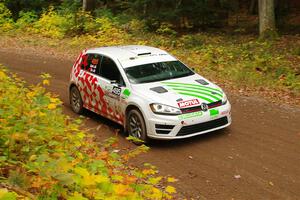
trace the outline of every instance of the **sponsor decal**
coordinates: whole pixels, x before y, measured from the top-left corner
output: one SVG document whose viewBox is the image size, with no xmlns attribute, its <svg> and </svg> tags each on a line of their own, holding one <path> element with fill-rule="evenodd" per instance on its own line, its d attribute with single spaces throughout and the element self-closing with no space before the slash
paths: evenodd
<svg viewBox="0 0 300 200">
<path fill-rule="evenodd" d="M 177 103 L 179 107 L 180 108 L 184 108 L 196 105 L 199 105 L 200 103 L 198 99 L 191 99 L 193 100 L 182 101 Z"/>
<path fill-rule="evenodd" d="M 112 90 L 112 93 L 115 95 L 120 96 L 121 92 L 121 88 L 116 86 L 114 86 Z"/>
<path fill-rule="evenodd" d="M 129 89 L 126 88 L 123 92 L 123 95 L 128 98 L 129 97 L 131 93 Z"/>
<path fill-rule="evenodd" d="M 219 110 L 215 109 L 211 109 L 210 111 L 210 115 L 211 117 L 215 117 L 219 115 Z"/>
<path fill-rule="evenodd" d="M 225 115 L 229 113 L 229 111 L 227 110 L 222 112 L 221 111 L 221 115 Z"/>
<path fill-rule="evenodd" d="M 93 73 L 97 73 L 96 72 L 97 65 L 95 65 L 91 64 L 88 70 Z"/>
<path fill-rule="evenodd" d="M 182 120 L 183 119 L 187 119 L 191 118 L 198 117 L 202 116 L 204 114 L 200 111 L 196 112 L 194 112 L 180 115 L 179 114 L 178 119 Z"/>
</svg>

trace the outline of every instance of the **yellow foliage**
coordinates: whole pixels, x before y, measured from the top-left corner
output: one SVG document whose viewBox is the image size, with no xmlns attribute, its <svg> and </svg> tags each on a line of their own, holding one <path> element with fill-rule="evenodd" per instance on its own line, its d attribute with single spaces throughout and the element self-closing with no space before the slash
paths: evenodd
<svg viewBox="0 0 300 200">
<path fill-rule="evenodd" d="M 158 172 L 152 169 L 145 169 L 141 172 L 145 175 L 153 175 L 157 173 Z"/>
<path fill-rule="evenodd" d="M 65 116 L 58 107 L 60 100 L 46 91 L 42 84 L 35 85 L 28 88 L 25 87 L 25 83 L 15 77 L 8 77 L 5 71 L 0 69 L 0 93 L 7 98 L 0 98 L 0 104 L 1 108 L 0 117 L 0 131 L 1 135 L 0 146 L 0 151 L 5 153 L 0 162 L 1 167 L 5 169 L 13 169 L 24 174 L 24 180 L 25 190 L 29 189 L 34 192 L 37 197 L 52 197 L 56 194 L 55 198 L 71 199 L 75 200 L 96 199 L 160 199 L 169 197 L 166 191 L 159 188 L 158 183 L 164 183 L 166 179 L 162 177 L 156 177 L 157 171 L 154 166 L 148 165 L 146 170 L 139 169 L 128 167 L 128 161 L 122 156 L 127 154 L 127 157 L 134 157 L 139 154 L 147 151 L 148 147 L 142 146 L 130 151 L 122 151 L 122 155 L 113 151 L 117 144 L 116 139 L 109 139 L 106 144 L 101 145 L 95 142 L 93 136 L 80 129 L 80 120 L 73 120 Z M 40 77 L 44 80 L 48 80 L 49 76 L 45 74 Z M 11 195 L 11 192 L 4 195 Z M 17 132 L 15 127 L 19 127 Z"/>
<path fill-rule="evenodd" d="M 56 108 L 56 104 L 52 103 L 48 105 L 48 109 L 53 110 Z"/>
<path fill-rule="evenodd" d="M 173 177 L 169 177 L 168 176 L 167 181 L 171 183 L 176 182 L 179 180 Z"/>
<path fill-rule="evenodd" d="M 164 177 L 158 176 L 160 177 L 156 177 L 152 178 L 152 177 L 148 179 L 148 182 L 154 185 L 158 184 L 162 179 Z"/>
<path fill-rule="evenodd" d="M 170 194 L 175 193 L 176 193 L 176 189 L 172 186 L 167 186 L 165 190 L 166 192 Z"/>
<path fill-rule="evenodd" d="M 74 170 L 75 173 L 83 177 L 88 176 L 90 175 L 88 171 L 87 170 L 87 169 L 79 167 L 76 167 Z"/>
<path fill-rule="evenodd" d="M 6 74 L 2 71 L 0 71 L 0 80 L 7 78 Z"/>
<path fill-rule="evenodd" d="M 109 182 L 110 181 L 108 177 L 100 175 L 94 175 L 92 176 L 96 183 L 102 183 Z"/>
<path fill-rule="evenodd" d="M 54 7 L 50 7 L 47 11 L 43 13 L 37 22 L 35 22 L 33 31 L 47 37 L 56 38 L 63 38 L 66 32 L 69 25 L 68 16 L 62 16 L 57 13 L 54 9 Z"/>
<path fill-rule="evenodd" d="M 42 81 L 43 85 L 50 85 L 50 81 L 45 79 L 44 81 L 43 79 L 43 83 Z"/>
<path fill-rule="evenodd" d="M 122 196 L 127 196 L 131 194 L 132 194 L 132 188 L 131 188 L 127 185 L 122 184 L 118 184 L 114 186 L 114 190 L 117 195 Z"/>
</svg>

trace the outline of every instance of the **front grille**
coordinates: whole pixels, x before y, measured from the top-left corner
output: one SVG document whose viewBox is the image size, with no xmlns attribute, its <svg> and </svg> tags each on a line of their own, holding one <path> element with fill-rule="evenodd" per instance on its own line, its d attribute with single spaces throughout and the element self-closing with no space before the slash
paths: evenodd
<svg viewBox="0 0 300 200">
<path fill-rule="evenodd" d="M 173 129 L 174 127 L 174 125 L 167 125 L 159 124 L 155 124 L 155 128 L 160 129 Z"/>
<path fill-rule="evenodd" d="M 161 134 L 168 134 L 172 131 L 170 130 L 166 130 L 156 129 L 156 133 Z"/>
<path fill-rule="evenodd" d="M 208 108 L 210 109 L 211 108 L 217 107 L 222 105 L 222 100 L 208 104 Z"/>
<path fill-rule="evenodd" d="M 159 124 L 155 124 L 156 132 L 156 133 L 161 134 L 169 134 L 175 126 L 176 125 L 169 125 Z"/>
<path fill-rule="evenodd" d="M 191 134 L 204 131 L 215 128 L 228 124 L 228 120 L 227 117 L 223 117 L 221 118 L 206 122 L 192 125 L 182 127 L 178 133 L 177 136 L 182 136 Z"/>
<path fill-rule="evenodd" d="M 200 111 L 202 110 L 201 106 L 197 106 L 193 107 L 185 108 L 181 109 L 181 111 L 184 115 L 184 113 L 188 113 Z"/>
<path fill-rule="evenodd" d="M 189 113 L 193 112 L 202 111 L 202 110 L 201 106 L 194 106 L 196 107 L 182 108 L 181 111 L 184 115 L 184 113 Z M 222 105 L 222 101 L 220 101 L 222 100 L 218 101 L 207 104 L 208 105 L 208 109 L 217 107 Z"/>
</svg>

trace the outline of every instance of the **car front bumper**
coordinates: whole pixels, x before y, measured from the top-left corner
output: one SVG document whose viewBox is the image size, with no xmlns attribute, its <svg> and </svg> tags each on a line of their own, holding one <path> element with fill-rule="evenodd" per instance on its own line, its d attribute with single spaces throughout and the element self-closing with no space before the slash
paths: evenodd
<svg viewBox="0 0 300 200">
<path fill-rule="evenodd" d="M 175 116 L 165 115 L 159 115 L 152 113 L 146 122 L 147 131 L 148 137 L 156 139 L 163 139 L 167 140 L 172 139 L 179 139 L 191 137 L 202 134 L 221 129 L 227 127 L 231 124 L 231 106 L 228 101 L 227 104 L 214 108 L 212 108 L 207 111 L 202 111 L 180 115 Z"/>
</svg>

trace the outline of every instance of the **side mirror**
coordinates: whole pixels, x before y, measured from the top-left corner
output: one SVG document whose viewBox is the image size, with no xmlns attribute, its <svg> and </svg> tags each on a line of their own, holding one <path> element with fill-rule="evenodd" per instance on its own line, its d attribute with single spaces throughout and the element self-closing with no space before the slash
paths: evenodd
<svg viewBox="0 0 300 200">
<path fill-rule="evenodd" d="M 110 81 L 111 84 L 116 86 L 118 87 L 122 87 L 125 86 L 119 83 L 117 82 L 119 81 L 113 80 Z"/>
<path fill-rule="evenodd" d="M 117 83 L 117 81 L 115 80 L 111 80 L 110 83 L 116 85 Z"/>
</svg>

